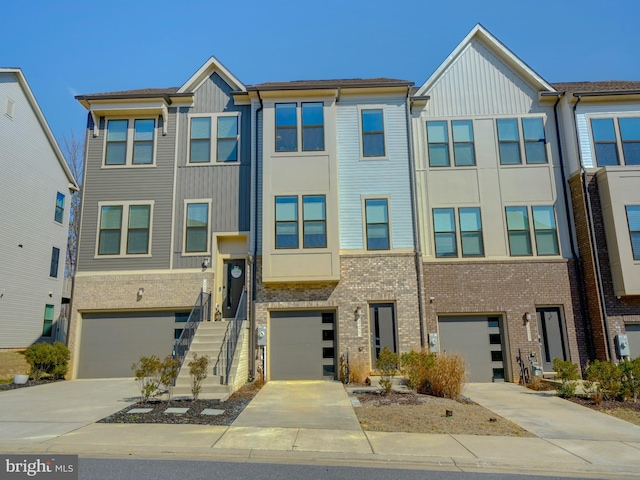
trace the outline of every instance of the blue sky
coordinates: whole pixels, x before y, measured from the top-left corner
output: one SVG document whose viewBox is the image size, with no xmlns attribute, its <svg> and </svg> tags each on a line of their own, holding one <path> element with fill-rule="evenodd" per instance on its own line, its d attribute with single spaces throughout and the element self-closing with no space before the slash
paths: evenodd
<svg viewBox="0 0 640 480">
<path fill-rule="evenodd" d="M 421 85 L 478 21 L 549 82 L 597 80 L 640 80 L 640 37 L 637 23 L 640 12 L 639 0 L 557 0 L 549 3 L 518 0 L 423 0 L 418 2 L 380 0 L 266 1 L 114 0 L 99 2 L 68 0 L 8 0 L 3 3 L 0 27 L 3 37 L 0 66 L 22 68 L 56 137 L 72 131 L 82 135 L 86 122 L 86 112 L 73 97 L 78 94 L 141 88 L 180 86 L 213 54 L 247 85 L 267 81 L 385 76 L 409 80 Z"/>
</svg>

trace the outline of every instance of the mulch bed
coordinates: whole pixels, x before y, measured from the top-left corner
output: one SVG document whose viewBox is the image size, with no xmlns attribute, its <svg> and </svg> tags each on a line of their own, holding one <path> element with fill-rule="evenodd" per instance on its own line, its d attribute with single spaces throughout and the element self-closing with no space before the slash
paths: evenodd
<svg viewBox="0 0 640 480">
<path fill-rule="evenodd" d="M 236 391 L 230 398 L 223 402 L 216 400 L 204 400 L 178 399 L 169 401 L 153 399 L 148 402 L 139 402 L 98 421 L 98 423 L 124 423 L 181 424 L 214 425 L 228 426 L 234 421 L 259 391 L 260 387 L 249 384 Z M 185 414 L 168 414 L 164 412 L 168 408 L 190 408 Z M 200 415 L 203 409 L 212 409 L 225 410 L 221 415 Z M 135 408 L 153 408 L 152 412 L 140 414 L 130 414 L 128 411 Z"/>
<path fill-rule="evenodd" d="M 57 382 L 60 381 L 64 381 L 64 379 L 57 380 L 46 379 L 38 381 L 30 380 L 24 384 L 16 384 L 12 383 L 4 384 L 0 384 L 0 391 L 5 391 L 18 389 L 26 387 L 30 387 L 40 385 Z"/>
<path fill-rule="evenodd" d="M 640 401 L 634 403 L 632 400 L 623 402 L 612 400 L 604 400 L 598 405 L 593 399 L 579 396 L 575 396 L 568 399 L 573 402 L 599 411 L 609 411 L 619 409 L 626 409 L 637 412 L 640 412 Z"/>
</svg>

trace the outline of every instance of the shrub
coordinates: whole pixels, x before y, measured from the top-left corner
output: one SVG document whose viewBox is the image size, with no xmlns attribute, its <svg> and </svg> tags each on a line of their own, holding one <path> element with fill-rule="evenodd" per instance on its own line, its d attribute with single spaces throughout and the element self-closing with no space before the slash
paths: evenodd
<svg viewBox="0 0 640 480">
<path fill-rule="evenodd" d="M 430 371 L 430 388 L 429 393 L 433 395 L 447 398 L 456 399 L 460 397 L 466 380 L 467 371 L 465 358 L 460 355 L 438 354 L 434 366 Z"/>
<path fill-rule="evenodd" d="M 369 372 L 368 362 L 359 357 L 356 357 L 352 359 L 351 358 L 349 364 L 350 382 L 358 384 L 362 384 L 364 383 Z"/>
<path fill-rule="evenodd" d="M 392 389 L 392 380 L 395 375 L 399 360 L 398 355 L 385 346 L 379 353 L 378 358 L 376 361 L 376 369 L 381 374 L 380 384 L 387 395 Z"/>
<path fill-rule="evenodd" d="M 70 357 L 70 351 L 65 345 L 59 342 L 54 342 L 54 344 L 42 343 L 37 343 L 32 345 L 25 351 L 24 355 L 31 368 L 30 373 L 30 377 L 37 381 L 47 375 L 57 380 L 63 378 L 66 374 L 68 370 L 68 364 Z"/>
<path fill-rule="evenodd" d="M 577 381 L 580 377 L 578 366 L 570 361 L 565 361 L 558 358 L 554 358 L 553 363 L 553 370 L 557 373 L 557 377 L 561 382 L 556 388 L 557 395 L 562 398 L 569 398 L 574 396 L 577 386 Z"/>
<path fill-rule="evenodd" d="M 151 396 L 157 395 L 159 391 L 160 379 L 160 374 L 162 363 L 158 357 L 154 355 L 149 357 L 141 356 L 138 363 L 134 363 L 131 368 L 134 371 L 135 379 L 138 383 L 141 393 L 141 397 L 144 402 L 147 402 Z"/>
<path fill-rule="evenodd" d="M 612 361 L 602 361 L 596 360 L 589 365 L 585 371 L 585 376 L 588 381 L 592 382 L 591 389 L 593 391 L 592 395 L 597 404 L 603 399 L 608 400 L 614 399 L 621 393 L 622 387 L 622 372 Z"/>
<path fill-rule="evenodd" d="M 409 388 L 414 389 L 419 393 L 426 393 L 431 388 L 430 374 L 436 363 L 436 355 L 423 350 L 418 352 L 413 350 L 402 354 L 400 358 L 401 372 L 408 380 L 407 385 Z"/>
<path fill-rule="evenodd" d="M 638 395 L 640 394 L 640 357 L 636 358 L 637 359 L 623 361 L 618 365 L 621 373 L 622 390 L 622 394 L 625 399 L 632 398 L 634 402 L 637 402 Z"/>
<path fill-rule="evenodd" d="M 194 352 L 194 359 L 188 363 L 190 376 L 191 376 L 191 389 L 194 401 L 197 400 L 201 390 L 202 381 L 208 376 L 209 357 L 205 355 L 200 357 Z"/>
<path fill-rule="evenodd" d="M 178 376 L 181 364 L 180 360 L 174 359 L 171 355 L 167 355 L 162 362 L 160 366 L 159 378 L 160 382 L 168 396 L 168 400 L 171 401 L 173 386 L 177 377 Z"/>
<path fill-rule="evenodd" d="M 556 392 L 559 397 L 567 399 L 575 396 L 575 393 L 577 385 L 577 381 L 565 381 L 560 384 L 556 386 Z"/>
</svg>

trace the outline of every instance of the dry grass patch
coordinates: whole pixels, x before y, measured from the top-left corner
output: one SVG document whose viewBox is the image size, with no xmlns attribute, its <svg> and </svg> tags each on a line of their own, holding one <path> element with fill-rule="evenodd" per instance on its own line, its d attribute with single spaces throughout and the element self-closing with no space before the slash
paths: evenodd
<svg viewBox="0 0 640 480">
<path fill-rule="evenodd" d="M 354 408 L 363 430 L 370 431 L 445 434 L 461 434 L 530 437 L 534 435 L 477 404 L 470 402 L 462 402 L 449 399 L 417 394 L 399 394 L 393 393 L 388 395 L 370 394 L 360 394 L 356 396 L 363 406 Z M 449 417 L 445 416 L 448 409 L 454 414 Z"/>
<path fill-rule="evenodd" d="M 28 374 L 30 370 L 30 366 L 24 356 L 22 351 L 12 351 L 6 350 L 4 351 L 0 351 L 0 382 L 3 380 L 13 380 L 13 375 L 18 374 Z"/>
</svg>

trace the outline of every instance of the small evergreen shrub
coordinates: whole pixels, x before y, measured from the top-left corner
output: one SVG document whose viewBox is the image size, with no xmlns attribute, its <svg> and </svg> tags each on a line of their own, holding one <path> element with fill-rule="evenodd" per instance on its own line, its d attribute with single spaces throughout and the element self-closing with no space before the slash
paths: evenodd
<svg viewBox="0 0 640 480">
<path fill-rule="evenodd" d="M 559 397 L 567 399 L 566 398 L 574 397 L 577 386 L 577 381 L 580 377 L 578 366 L 570 361 L 564 361 L 554 357 L 553 364 L 553 369 L 557 374 L 557 378 L 562 382 L 556 386 L 556 392 Z"/>
<path fill-rule="evenodd" d="M 48 375 L 55 380 L 63 378 L 66 374 L 68 370 L 68 364 L 70 357 L 70 351 L 65 345 L 59 342 L 54 342 L 54 344 L 42 343 L 37 343 L 32 345 L 25 351 L 24 356 L 31 368 L 30 373 L 30 378 L 37 381 Z"/>
<path fill-rule="evenodd" d="M 621 372 L 622 392 L 623 399 L 632 399 L 636 403 L 640 392 L 640 356 L 638 358 L 621 362 L 618 366 Z"/>
<path fill-rule="evenodd" d="M 147 402 L 151 396 L 155 396 L 159 393 L 160 377 L 160 372 L 162 363 L 158 357 L 152 354 L 150 357 L 141 356 L 138 362 L 133 364 L 131 368 L 134 371 L 135 379 L 138 383 L 141 393 L 141 399 L 145 402 Z"/>
<path fill-rule="evenodd" d="M 171 355 L 167 355 L 161 363 L 159 375 L 160 384 L 164 387 L 164 390 L 167 394 L 168 399 L 170 402 L 172 396 L 173 386 L 179 373 L 181 363 L 179 359 L 174 359 Z"/>
<path fill-rule="evenodd" d="M 616 398 L 622 391 L 622 373 L 619 367 L 610 361 L 602 361 L 596 360 L 589 365 L 585 371 L 585 377 L 591 383 L 584 387 L 591 391 L 590 392 L 597 404 L 604 400 L 611 400 Z"/>
<path fill-rule="evenodd" d="M 387 395 L 392 389 L 392 381 L 396 371 L 399 360 L 398 355 L 385 346 L 379 353 L 378 359 L 376 361 L 376 370 L 381 374 L 380 384 Z"/>
<path fill-rule="evenodd" d="M 207 377 L 210 358 L 206 355 L 200 357 L 194 352 L 194 359 L 188 363 L 190 376 L 191 376 L 191 389 L 194 401 L 197 400 L 202 388 L 201 385 L 203 380 Z"/>
<path fill-rule="evenodd" d="M 400 358 L 401 372 L 407 379 L 407 386 L 415 390 L 419 393 L 425 393 L 429 391 L 431 387 L 430 377 L 437 360 L 436 355 L 428 352 L 424 350 L 420 351 L 411 350 L 402 354 Z"/>
</svg>

